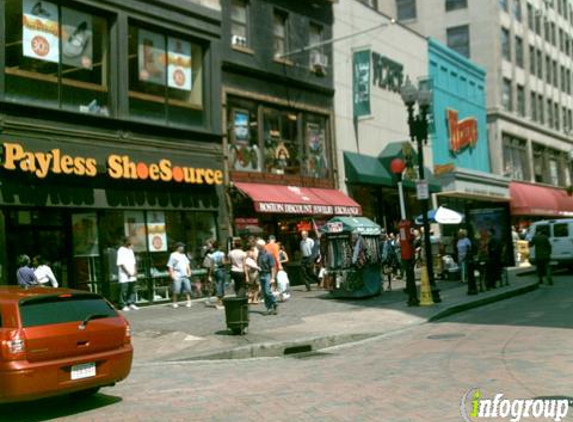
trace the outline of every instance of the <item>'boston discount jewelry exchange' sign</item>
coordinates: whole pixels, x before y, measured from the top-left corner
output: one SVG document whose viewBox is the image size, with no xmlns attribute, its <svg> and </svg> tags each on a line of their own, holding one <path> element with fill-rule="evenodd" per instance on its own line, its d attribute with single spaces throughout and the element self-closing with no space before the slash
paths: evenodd
<svg viewBox="0 0 573 422">
<path fill-rule="evenodd" d="M 96 158 L 85 156 L 74 156 L 64 153 L 56 147 L 48 152 L 26 150 L 23 146 L 17 143 L 3 143 L 2 148 L 3 157 L 2 164 L 3 168 L 11 171 L 18 170 L 32 174 L 41 179 L 46 178 L 49 174 L 66 175 L 72 175 L 86 177 L 95 177 L 98 173 L 98 163 Z M 171 160 L 163 158 L 153 163 L 136 162 L 129 155 L 112 154 L 107 157 L 106 164 L 108 176 L 114 179 L 139 180 L 146 180 L 192 184 L 220 185 L 223 181 L 223 174 L 221 170 L 180 166 L 174 165 Z"/>
</svg>

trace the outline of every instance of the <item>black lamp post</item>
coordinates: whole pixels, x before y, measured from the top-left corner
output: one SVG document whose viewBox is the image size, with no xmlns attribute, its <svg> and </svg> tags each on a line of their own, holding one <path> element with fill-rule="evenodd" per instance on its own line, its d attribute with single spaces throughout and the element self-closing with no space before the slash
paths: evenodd
<svg viewBox="0 0 573 422">
<path fill-rule="evenodd" d="M 424 86 L 419 89 L 415 87 L 407 76 L 407 78 L 401 89 L 401 97 L 407 108 L 408 112 L 408 123 L 411 141 L 417 143 L 419 179 L 422 183 L 425 179 L 423 147 L 427 144 L 428 132 L 428 122 L 427 120 L 428 112 L 431 102 L 431 92 Z M 432 296 L 434 303 L 442 302 L 434 278 L 432 252 L 431 248 L 430 231 L 428 216 L 429 206 L 429 198 L 421 199 L 424 234 L 424 240 L 425 258 L 428 277 L 432 291 Z M 414 108 L 417 102 L 418 106 L 418 113 L 416 114 Z"/>
</svg>

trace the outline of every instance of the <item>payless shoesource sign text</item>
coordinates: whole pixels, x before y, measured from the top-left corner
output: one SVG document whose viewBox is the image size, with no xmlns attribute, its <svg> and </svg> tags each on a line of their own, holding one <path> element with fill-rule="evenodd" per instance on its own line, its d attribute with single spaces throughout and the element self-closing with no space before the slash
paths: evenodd
<svg viewBox="0 0 573 422">
<path fill-rule="evenodd" d="M 223 183 L 223 174 L 221 170 L 180 166 L 174 165 L 170 159 L 160 159 L 154 163 L 135 162 L 128 154 L 110 154 L 106 159 L 107 175 L 113 179 L 138 180 L 146 180 L 195 184 L 219 185 Z M 32 174 L 41 179 L 45 178 L 50 174 L 72 175 L 84 177 L 96 177 L 98 163 L 95 158 L 84 156 L 74 156 L 63 153 L 60 149 L 55 148 L 47 152 L 33 151 L 27 150 L 21 145 L 17 143 L 3 143 L 2 148 L 3 156 L 2 165 L 5 169 L 11 171 L 18 170 Z"/>
</svg>

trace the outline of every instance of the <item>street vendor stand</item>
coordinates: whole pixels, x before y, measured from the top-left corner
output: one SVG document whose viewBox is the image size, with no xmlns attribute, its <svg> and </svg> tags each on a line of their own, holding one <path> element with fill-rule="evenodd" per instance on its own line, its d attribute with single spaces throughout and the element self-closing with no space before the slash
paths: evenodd
<svg viewBox="0 0 573 422">
<path fill-rule="evenodd" d="M 321 240 L 326 242 L 326 258 L 324 262 L 329 288 L 332 296 L 339 298 L 361 298 L 379 295 L 382 290 L 382 283 L 379 252 L 379 237 L 381 233 L 381 227 L 377 224 L 365 217 L 335 217 L 327 222 L 322 228 L 323 235 Z M 364 262 L 353 262 L 353 255 L 355 251 L 356 243 L 353 243 L 353 233 L 364 249 Z"/>
</svg>

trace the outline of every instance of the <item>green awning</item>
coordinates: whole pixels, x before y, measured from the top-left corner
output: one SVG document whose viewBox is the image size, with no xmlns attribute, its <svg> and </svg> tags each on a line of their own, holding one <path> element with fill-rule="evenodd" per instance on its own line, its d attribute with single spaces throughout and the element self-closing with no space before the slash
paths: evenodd
<svg viewBox="0 0 573 422">
<path fill-rule="evenodd" d="M 391 186 L 395 184 L 391 175 L 382 164 L 377 157 L 345 151 L 344 154 L 344 160 L 346 179 L 351 183 Z"/>
<path fill-rule="evenodd" d="M 357 231 L 356 232 L 362 235 L 368 235 L 373 236 L 381 234 L 381 227 L 376 223 L 365 217 L 350 217 L 338 216 L 331 219 L 322 227 L 322 231 L 326 233 L 332 234 Z"/>
</svg>

